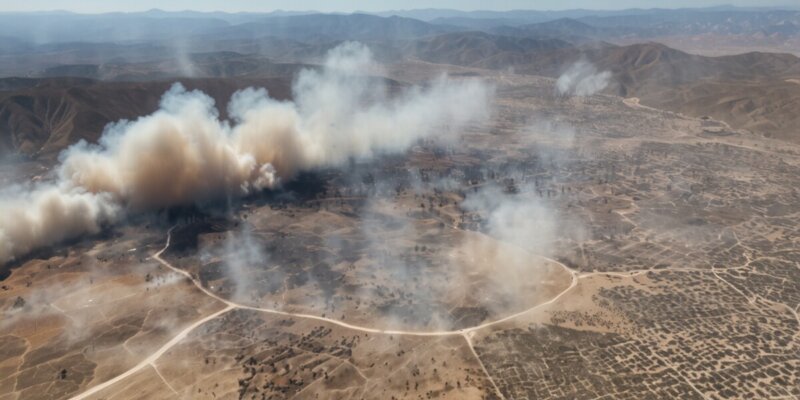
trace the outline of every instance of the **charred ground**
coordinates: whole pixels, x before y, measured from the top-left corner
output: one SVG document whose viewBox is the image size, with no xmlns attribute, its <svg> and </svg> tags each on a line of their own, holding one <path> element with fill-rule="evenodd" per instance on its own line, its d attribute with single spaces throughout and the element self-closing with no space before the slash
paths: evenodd
<svg viewBox="0 0 800 400">
<path fill-rule="evenodd" d="M 734 131 L 728 136 L 709 135 L 706 128 L 718 123 L 640 107 L 609 96 L 563 99 L 552 96 L 552 81 L 487 74 L 487 79 L 521 79 L 500 88 L 496 121 L 489 130 L 472 132 L 456 144 L 421 143 L 407 155 L 341 169 L 310 172 L 279 191 L 244 200 L 225 216 L 181 215 L 163 257 L 217 296 L 256 309 L 230 311 L 200 327 L 151 365 L 101 393 L 126 397 L 133 382 L 156 398 L 175 395 L 281 398 L 292 396 L 416 397 L 421 396 L 493 397 L 495 384 L 504 397 L 587 398 L 610 393 L 620 397 L 671 396 L 710 398 L 797 396 L 797 261 L 793 241 L 797 236 L 794 179 L 800 151 L 788 144 Z M 73 246 L 66 255 L 26 261 L 3 282 L 3 308 L 14 316 L 4 336 L 8 377 L 2 384 L 7 397 L 27 397 L 70 379 L 61 398 L 103 381 L 137 360 L 107 368 L 90 342 L 33 336 L 35 291 L 63 273 L 90 283 L 81 290 L 97 301 L 100 292 L 124 285 L 141 300 L 92 307 L 153 307 L 143 321 L 109 320 L 116 333 L 103 340 L 104 355 L 122 354 L 130 337 L 165 342 L 147 333 L 149 324 L 170 320 L 162 335 L 182 329 L 194 318 L 187 313 L 176 319 L 162 314 L 182 303 L 207 315 L 223 306 L 183 278 L 177 279 L 148 256 L 163 246 L 168 222 L 120 231 L 113 242 L 136 251 L 117 250 L 99 239 L 87 253 Z M 530 253 L 525 270 L 512 270 L 513 286 L 493 279 L 508 265 L 489 259 L 491 269 L 454 284 L 471 265 L 443 263 L 459 246 L 487 241 L 489 215 L 466 208 L 465 199 L 492 186 L 500 196 L 546 203 L 565 218 L 551 255 L 573 271 L 557 267 L 535 277 L 539 292 L 515 286 L 534 282 L 521 277 L 549 264 Z M 362 327 L 443 333 L 440 337 L 368 332 L 290 314 L 308 314 Z M 47 320 L 61 325 L 88 309 L 51 310 Z M 531 297 L 480 297 L 494 287 L 506 292 L 536 294 Z M 227 254 L 246 254 L 255 254 L 233 267 Z M 143 264 L 133 273 L 122 265 L 133 256 Z M 542 115 L 558 122 L 544 129 L 534 123 Z M 184 293 L 166 305 L 163 291 Z M 147 288 L 161 278 L 170 289 Z M 184 374 L 186 362 L 196 366 L 197 374 Z M 261 308 L 290 313 L 282 316 L 256 311 Z M 492 322 L 547 302 L 506 321 Z M 102 285 L 99 276 L 123 275 Z M 475 289 L 453 296 L 463 283 Z M 57 307 L 67 294 L 46 301 Z M 17 297 L 26 299 L 25 305 L 14 309 Z M 82 365 L 68 356 L 81 353 Z M 469 331 L 466 344 L 459 330 Z"/>
<path fill-rule="evenodd" d="M 421 140 L 404 154 L 301 173 L 278 188 L 233 200 L 138 215 L 101 233 L 55 246 L 12 262 L 0 286 L 0 399 L 47 398 L 411 398 L 699 398 L 788 398 L 800 396 L 800 284 L 798 237 L 800 148 L 786 122 L 757 111 L 772 90 L 790 91 L 770 112 L 791 110 L 794 82 L 782 86 L 759 72 L 779 70 L 781 79 L 792 79 L 794 56 L 749 55 L 727 60 L 692 56 L 656 45 L 610 46 L 582 52 L 556 41 L 509 40 L 492 33 L 443 32 L 399 19 L 393 24 L 440 37 L 407 38 L 396 46 L 437 57 L 454 50 L 446 66 L 423 59 L 391 63 L 375 73 L 400 85 L 428 82 L 445 70 L 455 77 L 479 77 L 497 85 L 491 124 L 467 128 L 457 141 Z M 167 82 L 118 82 L 95 74 L 114 69 L 83 66 L 49 72 L 92 75 L 92 79 L 60 78 L 4 79 L 2 95 L 6 150 L 20 152 L 0 165 L 2 185 L 47 178 L 59 148 L 80 138 L 93 140 L 104 121 L 152 112 Z M 221 78 L 217 75 L 259 73 L 247 55 L 203 56 L 206 77 L 183 80 L 187 87 L 204 89 L 221 105 L 233 90 L 250 85 L 266 86 L 277 98 L 290 97 L 291 66 L 266 65 L 270 72 L 256 78 Z M 558 96 L 551 75 L 583 53 L 601 68 L 611 68 L 628 89 L 581 97 Z M 271 46 L 312 58 L 332 43 L 298 44 L 264 39 Z M 53 119 L 53 109 L 85 111 L 97 119 L 91 129 L 77 119 Z M 160 67 L 149 55 L 117 70 L 138 71 L 143 78 Z M 772 138 L 741 128 L 749 123 L 769 123 Z M 505 230 L 497 226 L 521 220 L 532 222 L 531 229 Z M 499 66 L 513 61 L 532 69 L 511 71 Z M 684 114 L 649 107 L 671 103 Z M 699 67 L 690 74 L 679 74 L 679 65 Z M 562 35 L 582 27 L 563 22 Z M 66 130 L 44 129 L 49 120 Z M 714 78 L 730 86 L 697 82 Z M 108 106 L 94 104 L 97 98 L 109 98 Z"/>
</svg>

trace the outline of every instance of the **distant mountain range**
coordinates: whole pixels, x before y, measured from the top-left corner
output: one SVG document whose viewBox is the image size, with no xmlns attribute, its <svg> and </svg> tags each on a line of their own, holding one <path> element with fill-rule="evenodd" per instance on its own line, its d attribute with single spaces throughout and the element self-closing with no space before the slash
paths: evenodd
<svg viewBox="0 0 800 400">
<path fill-rule="evenodd" d="M 298 69 L 316 63 L 331 48 L 346 40 L 360 40 L 370 47 L 378 60 L 385 62 L 408 61 L 500 70 L 557 78 L 572 64 L 582 59 L 612 73 L 612 83 L 604 93 L 639 98 L 644 104 L 697 116 L 711 115 L 737 127 L 788 140 L 800 141 L 800 60 L 795 55 L 749 51 L 752 43 L 777 43 L 783 46 L 800 45 L 800 11 L 752 10 L 726 7 L 694 10 L 559 11 L 467 12 L 444 10 L 419 10 L 373 14 L 333 14 L 278 12 L 267 14 L 241 14 L 149 11 L 145 13 L 85 15 L 60 12 L 0 14 L 0 77 L 15 77 L 0 80 L 0 153 L 54 154 L 63 146 L 81 138 L 93 141 L 107 122 L 149 112 L 169 81 L 188 78 L 222 98 L 245 83 L 279 80 L 286 87 Z M 725 43 L 745 43 L 743 54 L 712 57 L 688 53 L 662 44 L 677 37 L 712 48 Z"/>
<path fill-rule="evenodd" d="M 644 38 L 677 34 L 717 34 L 781 36 L 790 37 L 800 36 L 800 10 L 779 10 L 764 8 L 713 7 L 692 9 L 634 9 L 615 11 L 581 10 L 553 11 L 518 10 L 514 11 L 464 11 L 431 9 L 374 13 L 330 14 L 279 11 L 270 13 L 168 12 L 158 10 L 136 13 L 78 14 L 62 12 L 22 13 L 0 13 L 0 37 L 35 44 L 73 42 L 127 42 L 161 40 L 187 40 L 194 37 L 214 35 L 224 38 L 247 38 L 271 36 L 297 39 L 319 37 L 334 39 L 404 39 L 454 31 L 475 30 L 518 36 L 557 35 L 590 36 L 594 39 L 633 36 Z"/>
</svg>

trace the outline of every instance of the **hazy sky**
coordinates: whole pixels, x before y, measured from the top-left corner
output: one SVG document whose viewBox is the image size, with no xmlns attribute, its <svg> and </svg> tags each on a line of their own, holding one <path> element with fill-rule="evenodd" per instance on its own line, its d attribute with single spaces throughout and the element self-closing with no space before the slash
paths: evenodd
<svg viewBox="0 0 800 400">
<path fill-rule="evenodd" d="M 290 10 L 307 10 L 352 12 L 356 10 L 377 11 L 396 9 L 433 8 L 448 8 L 466 10 L 494 10 L 527 9 L 555 10 L 581 8 L 595 9 L 648 8 L 658 7 L 667 8 L 713 6 L 723 4 L 742 6 L 800 6 L 800 0 L 601 0 L 452 0 L 336 0 L 173 0 L 68 0 L 0 0 L 0 11 L 34 11 L 59 9 L 80 12 L 141 11 L 156 8 L 168 10 L 230 11 L 269 12 L 277 9 Z"/>
</svg>

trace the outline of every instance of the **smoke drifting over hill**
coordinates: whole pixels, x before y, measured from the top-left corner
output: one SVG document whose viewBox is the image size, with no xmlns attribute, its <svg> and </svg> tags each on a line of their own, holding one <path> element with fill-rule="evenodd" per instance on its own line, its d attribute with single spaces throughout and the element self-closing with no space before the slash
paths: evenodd
<svg viewBox="0 0 800 400">
<path fill-rule="evenodd" d="M 612 75 L 610 71 L 598 71 L 594 65 L 586 61 L 581 60 L 571 65 L 558 79 L 556 83 L 557 90 L 560 95 L 590 96 L 606 88 L 610 81 Z"/>
<path fill-rule="evenodd" d="M 359 43 L 346 43 L 330 51 L 321 70 L 303 70 L 295 81 L 293 102 L 273 100 L 264 89 L 248 89 L 235 93 L 227 107 L 233 121 L 222 121 L 212 99 L 200 91 L 187 91 L 178 83 L 163 95 L 159 111 L 132 121 L 121 121 L 108 127 L 97 145 L 80 143 L 63 152 L 55 181 L 33 187 L 7 189 L 0 198 L 0 264 L 34 249 L 85 233 L 97 232 L 103 224 L 112 222 L 128 209 L 139 211 L 174 205 L 198 203 L 231 196 L 236 197 L 274 186 L 303 170 L 340 165 L 352 158 L 366 158 L 404 150 L 421 138 L 434 135 L 438 138 L 452 137 L 469 124 L 487 119 L 492 89 L 478 81 L 453 80 L 443 77 L 425 87 L 414 87 L 390 97 L 384 80 L 366 77 L 364 73 L 376 67 L 367 48 Z"/>
</svg>

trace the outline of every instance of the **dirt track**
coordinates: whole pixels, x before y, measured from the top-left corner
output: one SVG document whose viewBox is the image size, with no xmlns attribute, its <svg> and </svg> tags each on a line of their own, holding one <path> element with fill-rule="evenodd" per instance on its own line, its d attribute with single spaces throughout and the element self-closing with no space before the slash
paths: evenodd
<svg viewBox="0 0 800 400">
<path fill-rule="evenodd" d="M 339 320 L 308 314 L 286 312 L 274 309 L 255 307 L 239 304 L 223 298 L 206 289 L 200 282 L 187 272 L 174 266 L 160 256 L 170 247 L 171 234 L 176 225 L 168 231 L 165 246 L 159 251 L 152 255 L 154 259 L 174 272 L 187 277 L 200 290 L 207 295 L 226 305 L 223 309 L 201 318 L 180 332 L 157 350 L 139 363 L 123 373 L 70 398 L 74 400 L 78 400 L 87 398 L 151 365 L 195 329 L 205 323 L 235 309 L 249 310 L 291 317 L 317 320 L 337 325 L 346 328 L 362 332 L 393 335 L 430 336 L 446 336 L 459 335 L 463 337 L 492 384 L 496 393 L 501 398 L 505 398 L 484 367 L 473 346 L 470 336 L 475 331 L 508 321 L 539 308 L 553 303 L 576 286 L 579 278 L 578 273 L 561 263 L 551 259 L 544 259 L 559 265 L 571 274 L 571 282 L 568 287 L 549 300 L 517 313 L 492 321 L 478 325 L 457 330 L 423 331 L 388 330 L 348 324 Z"/>
</svg>

